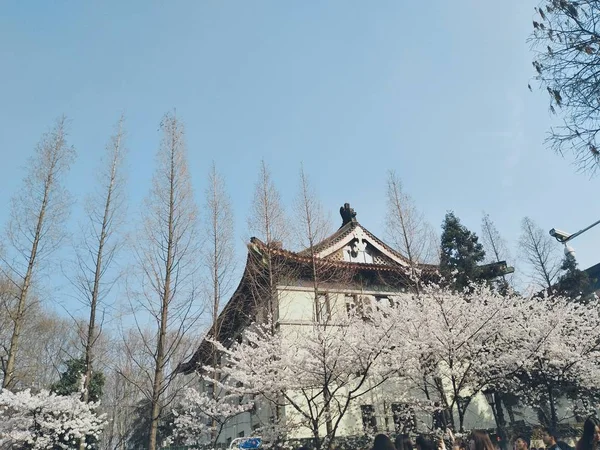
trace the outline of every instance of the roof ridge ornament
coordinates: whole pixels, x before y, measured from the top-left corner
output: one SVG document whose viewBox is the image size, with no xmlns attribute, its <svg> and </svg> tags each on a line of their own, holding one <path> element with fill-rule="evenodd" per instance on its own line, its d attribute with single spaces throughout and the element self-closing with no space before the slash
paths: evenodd
<svg viewBox="0 0 600 450">
<path fill-rule="evenodd" d="M 340 214 L 342 218 L 342 227 L 351 222 L 355 223 L 357 222 L 356 217 L 357 214 L 353 208 L 351 208 L 349 203 L 345 203 L 341 208 L 340 206 Z"/>
</svg>

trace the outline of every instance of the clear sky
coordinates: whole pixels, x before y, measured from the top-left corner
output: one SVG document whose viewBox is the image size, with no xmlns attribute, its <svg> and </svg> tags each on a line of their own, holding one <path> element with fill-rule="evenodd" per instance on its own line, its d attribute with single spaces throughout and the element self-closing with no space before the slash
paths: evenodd
<svg viewBox="0 0 600 450">
<path fill-rule="evenodd" d="M 438 228 L 446 211 L 452 209 L 469 228 L 479 232 L 482 211 L 487 211 L 515 251 L 521 218 L 528 214 L 545 229 L 556 227 L 574 232 L 599 218 L 595 199 L 600 179 L 592 179 L 544 147 L 543 140 L 552 121 L 545 92 L 526 89 L 533 72 L 528 42 L 536 0 L 480 1 L 388 1 L 367 2 L 347 1 L 204 1 L 4 2 L 0 23 L 0 223 L 6 223 L 10 195 L 19 188 L 25 162 L 42 133 L 63 113 L 72 119 L 70 141 L 80 154 L 67 183 L 80 201 L 90 187 L 88 182 L 119 113 L 125 112 L 128 135 L 130 216 L 135 219 L 142 197 L 147 193 L 159 137 L 158 128 L 162 114 L 175 108 L 186 125 L 193 180 L 198 198 L 203 192 L 207 172 L 213 159 L 226 178 L 235 210 L 241 262 L 246 219 L 260 158 L 267 160 L 288 207 L 296 191 L 300 161 L 314 182 L 321 199 L 337 224 L 339 205 L 349 201 L 357 211 L 359 221 L 376 234 L 383 235 L 386 170 L 394 168 L 429 220 Z M 600 227 L 573 241 L 581 267 L 587 267 L 598 262 Z M 81 202 L 75 206 L 70 227 L 81 215 Z"/>
</svg>

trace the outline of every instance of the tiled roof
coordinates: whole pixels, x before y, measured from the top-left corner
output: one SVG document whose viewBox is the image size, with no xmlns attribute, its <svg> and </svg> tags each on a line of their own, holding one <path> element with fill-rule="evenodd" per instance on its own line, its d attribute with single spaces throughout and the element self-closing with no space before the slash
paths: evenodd
<svg viewBox="0 0 600 450">
<path fill-rule="evenodd" d="M 363 230 L 370 240 L 385 248 L 389 252 L 399 259 L 408 263 L 409 261 L 405 256 L 390 247 L 361 225 L 356 221 L 352 221 L 343 226 L 334 233 L 313 247 L 313 252 L 317 254 L 338 243 L 343 240 L 354 231 L 355 228 L 359 227 Z M 311 249 L 309 248 L 297 253 L 300 255 L 305 256 L 311 254 Z"/>
<path fill-rule="evenodd" d="M 318 258 L 316 262 L 330 266 L 358 270 L 366 270 L 390 272 L 406 272 L 406 267 L 397 264 L 393 265 L 389 265 L 369 263 L 362 263 L 331 260 Z M 271 254 L 281 256 L 291 261 L 308 264 L 312 263 L 312 259 L 308 250 L 304 250 L 298 253 L 279 248 L 271 248 Z M 251 238 L 251 243 L 257 246 L 258 249 L 263 250 L 268 246 L 258 238 Z M 433 272 L 437 270 L 437 266 L 433 265 L 424 264 L 418 266 L 424 270 Z M 350 231 L 344 230 L 344 236 L 348 235 Z M 339 242 L 341 239 L 338 235 L 335 242 Z M 315 253 L 319 247 L 315 246 Z M 326 246 L 320 250 L 325 250 Z M 342 227 L 341 229 L 337 231 L 342 231 Z M 334 236 L 333 234 L 330 238 Z"/>
<path fill-rule="evenodd" d="M 314 246 L 313 249 L 314 253 L 319 253 L 329 247 L 332 246 L 341 241 L 347 236 L 355 229 L 359 222 L 349 222 L 341 227 L 333 234 Z M 310 255 L 311 253 L 310 248 L 308 248 L 299 252 L 298 251 L 298 255 Z"/>
</svg>

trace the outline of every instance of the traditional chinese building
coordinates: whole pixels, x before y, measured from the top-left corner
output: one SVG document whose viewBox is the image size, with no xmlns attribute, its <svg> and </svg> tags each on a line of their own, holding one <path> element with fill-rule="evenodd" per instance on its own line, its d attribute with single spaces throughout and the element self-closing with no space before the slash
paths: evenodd
<svg viewBox="0 0 600 450">
<path fill-rule="evenodd" d="M 251 238 L 248 247 L 247 261 L 240 283 L 218 318 L 218 340 L 226 345 L 232 344 L 236 339 L 240 339 L 245 328 L 255 321 L 264 321 L 267 315 L 271 312 L 279 329 L 284 333 L 286 328 L 323 321 L 337 314 L 345 314 L 353 308 L 369 308 L 411 288 L 411 268 L 407 258 L 383 242 L 357 221 L 356 214 L 348 203 L 339 209 L 342 219 L 341 228 L 312 248 L 297 252 L 286 250 L 278 242 L 266 243 L 257 238 Z M 275 413 L 267 410 L 253 410 L 232 419 L 219 439 L 226 444 L 237 437 L 250 436 Z M 362 424 L 365 428 L 393 431 L 397 423 L 384 423 L 381 405 L 371 404 L 365 399 L 365 404 L 361 406 L 362 416 L 348 419 Z M 178 371 L 189 374 L 211 361 L 213 349 L 209 342 L 204 341 L 191 359 L 180 366 Z M 420 263 L 417 267 L 421 281 L 437 277 L 437 266 Z M 491 277 L 510 271 L 505 262 L 481 267 L 483 271 Z M 318 266 L 320 276 L 317 293 L 315 293 L 314 264 Z M 269 279 L 274 281 L 275 295 L 270 296 Z M 349 433 L 350 427 L 346 427 L 340 434 Z M 403 405 L 394 405 L 399 410 Z"/>
</svg>

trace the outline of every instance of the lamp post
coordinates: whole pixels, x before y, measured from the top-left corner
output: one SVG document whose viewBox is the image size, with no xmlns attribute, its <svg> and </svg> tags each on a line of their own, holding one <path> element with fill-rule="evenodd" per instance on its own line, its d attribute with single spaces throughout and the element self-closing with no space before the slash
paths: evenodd
<svg viewBox="0 0 600 450">
<path fill-rule="evenodd" d="M 492 410 L 497 429 L 498 436 L 500 439 L 500 447 L 506 450 L 507 440 L 506 442 L 505 424 L 504 413 L 502 407 L 500 395 L 495 390 L 490 388 L 483 391 L 483 393 Z"/>
<path fill-rule="evenodd" d="M 553 237 L 559 242 L 565 244 L 565 255 L 570 255 L 575 258 L 575 252 L 573 248 L 567 245 L 567 242 L 575 238 L 597 225 L 600 224 L 600 219 L 587 227 L 577 232 L 572 234 L 553 228 L 548 233 Z"/>
</svg>

